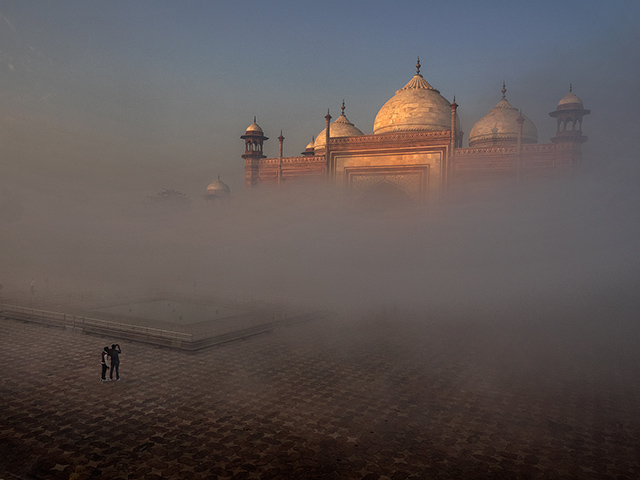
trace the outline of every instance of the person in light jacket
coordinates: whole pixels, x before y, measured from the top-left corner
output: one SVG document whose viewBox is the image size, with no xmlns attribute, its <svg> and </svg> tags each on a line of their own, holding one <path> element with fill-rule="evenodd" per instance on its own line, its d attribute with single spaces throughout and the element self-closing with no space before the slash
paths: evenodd
<svg viewBox="0 0 640 480">
<path fill-rule="evenodd" d="M 109 347 L 107 346 L 106 345 L 101 353 L 101 364 L 102 368 L 101 379 L 103 382 L 107 381 L 106 378 L 106 372 L 110 365 L 110 358 Z"/>
</svg>

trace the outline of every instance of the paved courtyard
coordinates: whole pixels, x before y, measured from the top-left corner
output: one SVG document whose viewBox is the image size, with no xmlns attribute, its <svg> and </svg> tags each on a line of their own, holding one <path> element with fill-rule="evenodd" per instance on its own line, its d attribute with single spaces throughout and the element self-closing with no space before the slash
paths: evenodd
<svg viewBox="0 0 640 480">
<path fill-rule="evenodd" d="M 280 327 L 271 333 L 193 353 L 86 335 L 40 325 L 0 319 L 0 477 L 4 479 L 317 479 L 398 479 L 529 478 L 640 479 L 640 366 L 637 359 L 637 329 L 569 326 L 561 328 L 541 323 L 521 324 L 451 320 L 436 322 L 418 317 L 386 318 L 374 314 L 355 319 L 343 316 Z M 101 347 L 117 341 L 122 347 L 121 382 L 99 382 Z"/>
</svg>

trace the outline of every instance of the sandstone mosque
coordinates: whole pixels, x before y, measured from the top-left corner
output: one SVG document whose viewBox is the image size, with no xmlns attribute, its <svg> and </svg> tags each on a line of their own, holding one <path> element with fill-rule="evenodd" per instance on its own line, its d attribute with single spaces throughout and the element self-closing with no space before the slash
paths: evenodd
<svg viewBox="0 0 640 480">
<path fill-rule="evenodd" d="M 455 97 L 451 103 L 422 77 L 419 58 L 413 78 L 381 107 L 374 121 L 373 134 L 365 134 L 346 118 L 344 102 L 341 115 L 332 122 L 330 114 L 325 115 L 326 128 L 316 136 L 299 156 L 283 157 L 283 133 L 279 137 L 279 157 L 267 158 L 263 153 L 263 143 L 268 139 L 255 120 L 241 137 L 245 142 L 245 186 L 284 185 L 304 179 L 322 179 L 342 185 L 356 194 L 366 196 L 380 194 L 390 197 L 436 202 L 446 191 L 482 189 L 507 182 L 520 182 L 535 178 L 570 174 L 580 165 L 581 146 L 587 139 L 582 133 L 582 118 L 591 112 L 583 108 L 581 99 L 569 90 L 550 114 L 557 121 L 557 131 L 550 143 L 539 143 L 536 125 L 508 101 L 504 82 L 502 88 L 502 97 L 492 109 L 471 128 L 467 147 L 463 147 L 463 135 L 457 113 Z M 212 198 L 228 195 L 228 187 L 219 180 L 208 186 L 207 195 Z"/>
</svg>

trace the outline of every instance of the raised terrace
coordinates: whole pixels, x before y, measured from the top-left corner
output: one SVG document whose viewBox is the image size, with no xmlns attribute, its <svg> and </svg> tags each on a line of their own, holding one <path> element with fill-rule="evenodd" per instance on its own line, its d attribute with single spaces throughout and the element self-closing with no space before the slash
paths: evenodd
<svg viewBox="0 0 640 480">
<path fill-rule="evenodd" d="M 180 295 L 161 293 L 146 296 L 104 297 L 87 294 L 79 296 L 61 296 L 38 300 L 36 304 L 28 299 L 6 299 L 0 305 L 0 316 L 11 319 L 59 327 L 86 334 L 95 334 L 113 338 L 132 340 L 186 350 L 194 350 L 270 332 L 278 325 L 325 316 L 325 312 L 305 310 L 262 301 L 245 301 L 206 297 L 187 297 Z"/>
</svg>

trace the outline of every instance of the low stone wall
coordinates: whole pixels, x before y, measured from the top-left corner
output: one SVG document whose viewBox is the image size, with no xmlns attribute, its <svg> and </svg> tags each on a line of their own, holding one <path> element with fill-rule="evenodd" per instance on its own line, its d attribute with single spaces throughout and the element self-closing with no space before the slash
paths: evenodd
<svg viewBox="0 0 640 480">
<path fill-rule="evenodd" d="M 116 316 L 110 315 L 108 319 L 91 317 L 72 313 L 56 312 L 17 305 L 0 303 L 0 318 L 17 321 L 43 324 L 51 327 L 67 329 L 78 333 L 98 335 L 119 340 L 124 339 L 190 351 L 198 350 L 272 332 L 276 326 L 306 321 L 327 316 L 328 312 L 298 312 L 294 314 L 268 312 L 256 312 L 250 317 L 238 317 L 235 325 L 226 324 L 217 326 L 213 325 L 207 329 L 202 328 L 189 332 L 157 328 L 118 321 Z"/>
<path fill-rule="evenodd" d="M 117 322 L 65 313 L 47 311 L 15 305 L 0 304 L 0 314 L 2 318 L 27 322 L 44 324 L 49 326 L 68 329 L 81 333 L 93 334 L 138 341 L 154 344 L 190 350 L 193 343 L 193 334 L 179 332 Z"/>
</svg>

